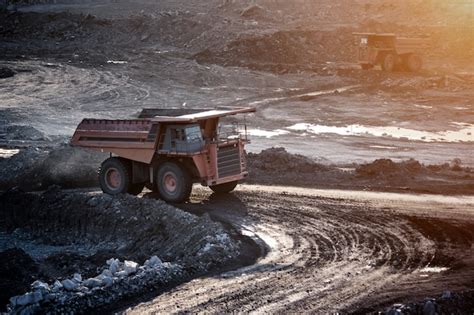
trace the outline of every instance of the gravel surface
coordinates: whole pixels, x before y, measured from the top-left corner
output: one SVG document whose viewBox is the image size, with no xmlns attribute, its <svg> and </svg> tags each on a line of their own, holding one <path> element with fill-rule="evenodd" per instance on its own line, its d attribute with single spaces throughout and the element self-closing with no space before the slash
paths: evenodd
<svg viewBox="0 0 474 315">
<path fill-rule="evenodd" d="M 462 292 L 471 288 L 474 280 L 472 272 L 473 263 L 472 250 L 474 238 L 474 198 L 442 197 L 434 199 L 428 195 L 414 195 L 349 191 L 345 192 L 283 187 L 255 186 L 243 186 L 230 198 L 219 198 L 203 190 L 195 192 L 192 203 L 183 207 L 191 212 L 199 214 L 207 213 L 216 220 L 226 222 L 247 235 L 251 235 L 266 248 L 267 253 L 253 265 L 212 277 L 203 278 L 179 286 L 150 301 L 128 309 L 128 314 L 184 312 L 248 312 L 281 313 L 296 312 L 325 313 L 362 313 L 384 311 L 396 302 L 422 301 L 428 296 L 436 298 L 445 291 Z M 459 305 L 453 308 L 446 306 L 445 312 L 469 314 L 474 310 L 466 292 L 464 302 L 453 295 L 452 305 Z"/>
</svg>

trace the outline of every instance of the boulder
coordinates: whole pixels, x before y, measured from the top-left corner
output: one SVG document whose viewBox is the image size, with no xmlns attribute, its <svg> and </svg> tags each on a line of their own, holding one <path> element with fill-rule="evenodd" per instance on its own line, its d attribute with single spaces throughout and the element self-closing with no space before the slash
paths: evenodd
<svg viewBox="0 0 474 315">
<path fill-rule="evenodd" d="M 20 306 L 28 305 L 32 304 L 37 303 L 43 299 L 43 296 L 41 292 L 35 291 L 37 292 L 31 292 L 23 295 L 17 296 L 10 298 L 10 303 L 13 307 Z"/>
<path fill-rule="evenodd" d="M 57 292 L 61 290 L 62 288 L 63 290 L 63 286 L 60 281 L 56 280 L 53 285 L 52 292 Z"/>
<path fill-rule="evenodd" d="M 429 300 L 427 301 L 426 301 L 423 307 L 422 315 L 434 315 L 436 314 L 436 310 L 435 303 L 433 301 Z"/>
<path fill-rule="evenodd" d="M 31 288 L 36 291 L 47 292 L 51 289 L 50 288 L 48 284 L 38 280 L 36 280 L 31 284 Z"/>
<path fill-rule="evenodd" d="M 118 259 L 112 258 L 106 261 L 106 262 L 109 266 L 109 270 L 114 274 L 120 270 L 120 261 Z"/>
<path fill-rule="evenodd" d="M 92 278 L 86 279 L 83 283 L 86 287 L 90 288 L 99 287 L 103 285 L 103 284 L 102 280 L 98 277 L 94 278 Z"/>
<path fill-rule="evenodd" d="M 136 273 L 138 265 L 136 262 L 125 260 L 124 263 L 124 270 L 128 276 L 129 275 L 135 273 Z"/>
<path fill-rule="evenodd" d="M 69 291 L 73 291 L 77 289 L 79 287 L 78 283 L 69 279 L 66 279 L 61 282 L 61 283 L 64 288 Z"/>
<path fill-rule="evenodd" d="M 158 265 L 162 264 L 162 260 L 155 255 L 149 259 L 145 261 L 144 265 L 148 267 L 154 267 Z"/>
<path fill-rule="evenodd" d="M 81 283 L 82 281 L 82 276 L 80 274 L 76 273 L 73 275 L 73 280 L 78 283 Z"/>
</svg>

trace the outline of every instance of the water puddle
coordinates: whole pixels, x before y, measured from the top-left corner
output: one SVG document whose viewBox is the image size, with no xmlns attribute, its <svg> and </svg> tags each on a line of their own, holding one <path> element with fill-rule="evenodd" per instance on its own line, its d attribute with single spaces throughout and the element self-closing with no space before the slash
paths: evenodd
<svg viewBox="0 0 474 315">
<path fill-rule="evenodd" d="M 247 105 L 252 106 L 260 105 L 285 100 L 290 100 L 299 99 L 303 97 L 314 97 L 319 96 L 336 93 L 340 93 L 359 87 L 359 85 L 353 85 L 351 86 L 346 86 L 338 88 L 326 90 L 321 90 L 305 93 L 290 96 L 286 96 L 267 98 L 251 102 Z M 291 90 L 289 91 L 293 90 L 295 89 L 289 89 Z"/>
<path fill-rule="evenodd" d="M 398 147 L 392 146 L 375 145 L 371 145 L 369 146 L 370 148 L 379 149 L 390 150 L 394 150 L 398 149 Z"/>
<path fill-rule="evenodd" d="M 431 106 L 418 104 L 414 104 L 415 107 L 423 109 L 432 109 L 433 107 Z"/>
<path fill-rule="evenodd" d="M 127 61 L 115 60 L 107 60 L 107 64 L 125 64 L 129 63 Z"/>
<path fill-rule="evenodd" d="M 359 87 L 359 85 L 354 85 L 352 86 L 347 86 L 339 88 L 329 90 L 317 91 L 308 93 L 300 94 L 294 97 L 311 97 L 329 94 L 336 93 L 340 93 Z"/>
<path fill-rule="evenodd" d="M 341 127 L 335 126 L 331 126 L 303 123 L 298 123 L 286 128 L 293 131 L 302 131 L 314 134 L 336 134 L 346 136 L 365 136 L 388 137 L 409 140 L 427 142 L 470 142 L 474 141 L 474 125 L 463 126 L 464 128 L 457 130 L 450 130 L 437 132 L 433 132 L 389 126 L 384 127 L 380 126 L 367 126 L 356 124 Z"/>
<path fill-rule="evenodd" d="M 251 136 L 260 137 L 271 138 L 271 137 L 283 135 L 291 133 L 289 131 L 280 129 L 273 130 L 253 129 L 248 129 L 247 132 L 247 134 Z"/>
<path fill-rule="evenodd" d="M 4 149 L 0 148 L 0 158 L 9 158 L 17 154 L 21 150 L 17 149 Z"/>
<path fill-rule="evenodd" d="M 356 124 L 341 127 L 306 123 L 298 123 L 283 129 L 268 130 L 260 129 L 251 129 L 247 130 L 247 134 L 251 136 L 270 138 L 277 136 L 287 135 L 292 133 L 296 136 L 303 137 L 309 137 L 314 138 L 314 135 L 329 134 L 334 134 L 344 136 L 366 136 L 383 137 L 414 141 L 429 142 L 474 142 L 474 125 L 465 123 L 454 122 L 450 124 L 461 128 L 457 130 L 449 130 L 436 132 L 432 132 L 391 126 L 368 126 Z M 392 146 L 372 145 L 371 147 L 375 149 L 387 149 L 391 150 L 397 148 Z"/>
<path fill-rule="evenodd" d="M 445 267 L 427 267 L 420 269 L 419 273 L 440 273 L 449 270 L 449 268 Z"/>
</svg>

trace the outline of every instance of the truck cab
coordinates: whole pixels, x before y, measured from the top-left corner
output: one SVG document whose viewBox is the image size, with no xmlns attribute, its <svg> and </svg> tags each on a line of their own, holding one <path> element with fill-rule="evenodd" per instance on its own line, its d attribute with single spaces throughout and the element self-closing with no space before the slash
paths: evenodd
<svg viewBox="0 0 474 315">
<path fill-rule="evenodd" d="M 171 125 L 167 126 L 160 141 L 159 146 L 160 151 L 188 153 L 197 152 L 201 151 L 204 147 L 205 142 L 204 141 L 201 128 L 198 124 L 189 124 L 185 125 Z"/>
</svg>

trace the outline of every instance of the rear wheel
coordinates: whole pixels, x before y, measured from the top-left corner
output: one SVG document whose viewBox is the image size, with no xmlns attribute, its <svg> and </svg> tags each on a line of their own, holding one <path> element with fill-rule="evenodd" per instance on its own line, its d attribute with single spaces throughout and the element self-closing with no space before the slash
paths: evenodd
<svg viewBox="0 0 474 315">
<path fill-rule="evenodd" d="M 103 162 L 99 171 L 99 181 L 101 188 L 103 192 L 111 195 L 115 195 L 125 193 L 127 193 L 131 185 L 131 175 L 130 168 L 126 160 L 116 157 L 111 157 Z"/>
<path fill-rule="evenodd" d="M 188 199 L 191 193 L 192 187 L 192 182 L 190 176 L 186 170 L 178 164 L 170 162 L 167 162 L 162 164 L 158 170 L 157 177 L 157 186 L 160 197 L 164 200 L 168 202 L 182 202 Z"/>
<path fill-rule="evenodd" d="M 386 71 L 390 72 L 394 70 L 396 63 L 396 58 L 394 54 L 393 53 L 389 53 L 384 56 L 381 66 L 383 70 Z"/>
<path fill-rule="evenodd" d="M 234 190 L 238 183 L 238 181 L 233 181 L 231 182 L 224 183 L 222 184 L 208 186 L 216 193 L 228 193 Z"/>
<path fill-rule="evenodd" d="M 422 66 L 422 61 L 421 57 L 415 54 L 411 54 L 406 58 L 405 65 L 406 69 L 411 72 L 417 72 L 421 70 Z"/>
</svg>

